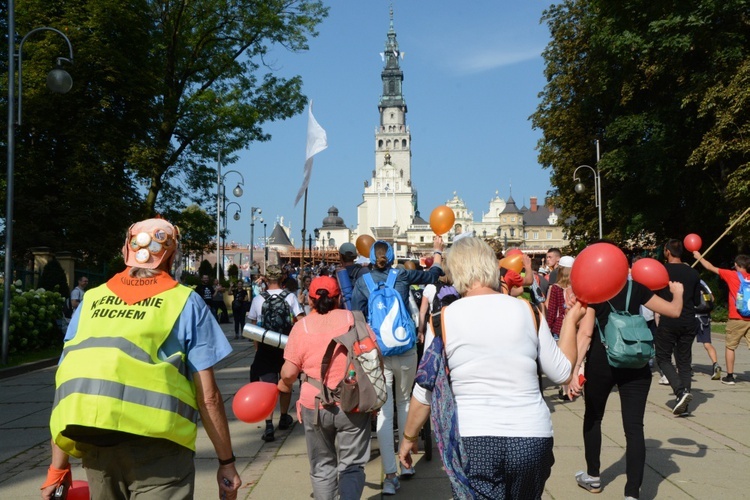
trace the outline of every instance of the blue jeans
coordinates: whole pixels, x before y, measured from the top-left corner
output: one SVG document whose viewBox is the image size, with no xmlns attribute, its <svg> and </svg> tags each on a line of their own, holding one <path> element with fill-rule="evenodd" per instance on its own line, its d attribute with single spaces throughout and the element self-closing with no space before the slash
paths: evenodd
<svg viewBox="0 0 750 500">
<path fill-rule="evenodd" d="M 692 346 L 695 340 L 698 323 L 696 318 L 693 325 L 686 327 L 667 327 L 659 326 L 654 339 L 656 354 L 656 360 L 660 370 L 668 380 L 676 396 L 680 396 L 684 391 L 691 392 Z M 672 363 L 672 355 L 674 355 L 676 367 Z"/>
</svg>

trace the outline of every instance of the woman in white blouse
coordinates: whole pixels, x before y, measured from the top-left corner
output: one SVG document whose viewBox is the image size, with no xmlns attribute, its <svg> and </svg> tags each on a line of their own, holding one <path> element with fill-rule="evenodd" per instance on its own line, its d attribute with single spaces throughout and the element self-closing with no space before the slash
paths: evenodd
<svg viewBox="0 0 750 500">
<path fill-rule="evenodd" d="M 539 388 L 537 366 L 556 384 L 568 383 L 576 362 L 576 323 L 586 311 L 579 303 L 574 304 L 567 317 L 558 344 L 554 341 L 544 317 L 539 315 L 539 326 L 528 302 L 498 292 L 499 282 L 498 266 L 494 251 L 480 238 L 465 238 L 455 243 L 448 253 L 447 262 L 454 286 L 463 297 L 443 310 L 443 334 L 452 390 L 454 394 L 461 442 L 468 457 L 469 466 L 465 470 L 473 496 L 479 499 L 540 498 L 554 462 L 552 420 Z M 411 466 L 411 441 L 429 416 L 431 395 L 417 386 L 414 392 L 399 455 L 403 464 Z"/>
</svg>

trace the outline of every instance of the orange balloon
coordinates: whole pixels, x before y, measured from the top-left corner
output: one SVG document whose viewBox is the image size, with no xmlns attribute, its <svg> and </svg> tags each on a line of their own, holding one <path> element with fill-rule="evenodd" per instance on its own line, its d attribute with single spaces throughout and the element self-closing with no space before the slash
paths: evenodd
<svg viewBox="0 0 750 500">
<path fill-rule="evenodd" d="M 369 257 L 371 248 L 375 241 L 374 237 L 364 234 L 366 235 L 361 235 L 356 239 L 355 245 L 359 254 L 366 257 Z"/>
<path fill-rule="evenodd" d="M 523 253 L 519 254 L 515 253 L 515 254 L 505 257 L 501 259 L 499 264 L 501 268 L 504 268 L 508 270 L 512 270 L 519 274 L 523 269 Z"/>
<path fill-rule="evenodd" d="M 452 228 L 455 221 L 455 215 L 453 211 L 449 206 L 442 205 L 435 208 L 430 215 L 430 227 L 436 235 L 442 235 L 448 232 Z"/>
<path fill-rule="evenodd" d="M 518 248 L 513 248 L 506 251 L 505 256 L 508 257 L 515 255 L 523 255 L 523 251 Z"/>
</svg>

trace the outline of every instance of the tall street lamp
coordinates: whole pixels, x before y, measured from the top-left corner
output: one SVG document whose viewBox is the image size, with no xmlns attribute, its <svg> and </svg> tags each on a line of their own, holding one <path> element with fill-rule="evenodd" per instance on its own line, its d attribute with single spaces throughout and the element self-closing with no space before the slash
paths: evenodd
<svg viewBox="0 0 750 500">
<path fill-rule="evenodd" d="M 236 205 L 237 209 L 232 217 L 236 221 L 240 220 L 241 206 L 236 202 L 230 202 L 223 206 L 222 218 L 223 226 L 221 234 L 222 238 L 221 263 L 225 262 L 224 261 L 225 255 L 225 248 L 226 244 L 225 242 L 227 230 L 228 229 L 227 222 L 227 211 L 232 205 Z"/>
<path fill-rule="evenodd" d="M 221 151 L 219 151 L 217 158 L 217 235 L 216 239 L 217 249 L 216 255 L 217 259 L 216 270 L 216 278 L 220 279 L 220 269 L 223 264 L 222 252 L 223 250 L 223 243 L 221 252 L 219 248 L 222 241 L 222 232 L 221 223 L 223 217 L 224 223 L 224 228 L 226 231 L 226 222 L 225 211 L 227 206 L 226 199 L 226 194 L 225 179 L 228 174 L 235 173 L 239 175 L 241 179 L 232 191 L 234 196 L 239 198 L 243 195 L 244 176 L 239 172 L 235 170 L 228 171 L 222 175 L 222 168 Z M 239 211 L 235 213 L 234 219 L 239 221 Z"/>
<path fill-rule="evenodd" d="M 9 344 L 9 325 L 12 273 L 12 247 L 13 225 L 14 191 L 15 143 L 15 127 L 21 125 L 22 98 L 22 51 L 24 43 L 33 34 L 44 31 L 49 31 L 60 35 L 66 41 L 69 51 L 69 57 L 56 57 L 56 64 L 47 77 L 47 86 L 52 92 L 64 94 L 72 88 L 73 81 L 69 73 L 62 68 L 62 62 L 73 63 L 73 51 L 71 42 L 65 34 L 55 28 L 47 27 L 39 27 L 28 32 L 20 41 L 17 53 L 15 49 L 16 34 L 15 29 L 15 0 L 8 0 L 7 4 L 8 14 L 8 96 L 7 105 L 8 109 L 7 128 L 7 173 L 6 196 L 4 286 L 2 338 L 2 364 L 7 364 Z M 15 81 L 16 59 L 18 60 L 18 94 L 16 98 L 16 85 Z"/>
<path fill-rule="evenodd" d="M 262 224 L 262 218 L 257 217 L 255 213 L 260 214 L 262 213 L 262 209 L 257 207 L 251 207 L 251 231 L 250 254 L 250 269 L 252 275 L 252 270 L 255 264 L 254 259 L 254 226 L 255 220 L 261 219 L 260 220 Z"/>
<path fill-rule="evenodd" d="M 602 209 L 601 186 L 601 177 L 598 169 L 598 165 L 600 158 L 600 149 L 599 140 L 595 141 L 596 146 L 597 166 L 596 168 L 586 165 L 581 165 L 574 170 L 573 180 L 577 182 L 574 188 L 576 193 L 581 194 L 586 190 L 585 185 L 580 181 L 576 175 L 581 168 L 590 169 L 594 176 L 595 190 L 595 205 L 598 209 L 599 239 L 603 239 L 602 220 Z"/>
<path fill-rule="evenodd" d="M 267 267 L 268 257 L 269 253 L 268 250 L 268 245 L 267 232 L 266 234 L 267 228 L 267 223 L 263 222 L 264 234 L 264 274 Z"/>
</svg>

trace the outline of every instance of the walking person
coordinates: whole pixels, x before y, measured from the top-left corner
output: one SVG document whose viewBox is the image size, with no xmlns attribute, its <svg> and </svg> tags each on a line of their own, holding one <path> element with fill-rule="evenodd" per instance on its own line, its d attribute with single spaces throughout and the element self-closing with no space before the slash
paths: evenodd
<svg viewBox="0 0 750 500">
<path fill-rule="evenodd" d="M 617 368 L 610 365 L 599 333 L 606 328 L 612 308 L 618 311 L 626 311 L 633 315 L 639 314 L 641 304 L 664 317 L 678 317 L 682 309 L 683 284 L 670 281 L 669 288 L 673 298 L 669 303 L 638 282 L 628 280 L 627 284 L 609 301 L 597 304 L 589 304 L 586 314 L 580 323 L 577 337 L 578 349 L 578 363 L 574 371 L 578 373 L 581 363 L 585 363 L 584 373 L 585 381 L 585 409 L 583 425 L 583 437 L 587 470 L 576 473 L 575 478 L 579 486 L 595 494 L 603 490 L 600 475 L 601 464 L 600 459 L 602 439 L 601 426 L 608 398 L 613 388 L 617 385 L 622 411 L 622 420 L 626 441 L 625 461 L 627 478 L 624 493 L 627 500 L 639 498 L 644 471 L 646 452 L 644 432 L 644 415 L 652 378 L 649 364 L 637 369 Z M 569 384 L 569 395 L 571 399 L 581 395 L 582 387 L 578 378 L 573 376 Z"/>
<path fill-rule="evenodd" d="M 691 389 L 692 381 L 692 348 L 698 326 L 695 310 L 696 305 L 700 300 L 700 278 L 697 271 L 681 261 L 684 250 L 682 241 L 670 238 L 665 245 L 664 252 L 667 262 L 665 266 L 671 282 L 678 282 L 683 284 L 682 310 L 677 318 L 664 317 L 660 318 L 654 340 L 656 359 L 659 368 L 670 384 L 676 397 L 676 401 L 672 410 L 674 415 L 685 415 L 689 413 L 689 403 L 692 399 Z M 657 293 L 666 300 L 671 300 L 672 291 L 662 290 Z M 675 365 L 671 363 L 674 355 Z"/>
<path fill-rule="evenodd" d="M 365 483 L 365 466 L 369 460 L 370 424 L 371 413 L 344 412 L 339 405 L 316 407 L 316 397 L 321 392 L 312 384 L 306 381 L 302 383 L 297 408 L 298 418 L 304 425 L 313 495 L 316 500 L 357 499 L 361 497 Z M 323 358 L 331 340 L 349 331 L 354 324 L 354 317 L 350 311 L 338 308 L 341 294 L 336 278 L 326 276 L 314 278 L 309 287 L 309 302 L 311 312 L 295 324 L 290 334 L 284 353 L 285 362 L 281 370 L 281 379 L 277 385 L 282 393 L 290 393 L 299 374 L 303 373 L 310 378 L 320 382 Z M 328 388 L 334 389 L 344 378 L 347 368 L 345 351 L 338 347 L 333 354 L 325 383 Z M 370 330 L 371 338 L 375 340 L 374 333 Z"/>
<path fill-rule="evenodd" d="M 174 262 L 179 262 L 177 228 L 163 219 L 149 219 L 133 224 L 128 230 L 123 251 L 126 269 L 102 285 L 87 292 L 71 321 L 57 373 L 55 399 L 50 420 L 52 439 L 52 459 L 47 480 L 42 487 L 42 498 L 51 499 L 60 483 L 70 484 L 69 455 L 82 458 L 92 498 L 114 500 L 180 498 L 192 498 L 194 493 L 197 420 L 199 416 L 218 457 L 217 486 L 219 497 L 234 500 L 242 482 L 236 470 L 223 399 L 213 374 L 213 367 L 231 352 L 231 347 L 202 298 L 187 287 L 181 285 L 168 274 Z"/>
<path fill-rule="evenodd" d="M 737 308 L 738 294 L 740 294 L 741 278 L 746 281 L 750 280 L 750 256 L 741 254 L 734 258 L 733 269 L 718 268 L 702 257 L 699 251 L 694 251 L 693 256 L 705 269 L 718 275 L 727 285 L 729 289 L 728 304 L 729 313 L 726 328 L 726 335 L 725 354 L 727 375 L 721 379 L 722 383 L 728 385 L 735 385 L 736 381 L 734 374 L 735 352 L 743 337 L 750 348 L 750 316 L 742 316 Z M 745 295 L 744 300 L 748 300 Z"/>
<path fill-rule="evenodd" d="M 235 340 L 240 339 L 245 325 L 248 308 L 250 304 L 248 291 L 244 286 L 243 282 L 241 280 L 236 282 L 231 291 L 233 296 L 232 307 L 234 326 Z"/>
<path fill-rule="evenodd" d="M 356 281 L 352 295 L 352 310 L 362 311 L 375 332 L 385 359 L 385 371 L 387 394 L 387 401 L 378 414 L 377 425 L 377 434 L 384 474 L 383 495 L 394 495 L 400 486 L 393 438 L 394 422 L 394 400 L 397 407 L 399 441 L 403 433 L 417 365 L 416 338 L 416 328 L 406 308 L 409 301 L 409 287 L 413 284 L 425 284 L 436 283 L 443 274 L 441 266 L 442 259 L 443 241 L 440 236 L 435 236 L 433 240 L 434 263 L 428 271 L 411 270 L 392 268 L 395 256 L 391 245 L 384 241 L 377 241 L 371 246 L 370 259 L 373 264 L 371 271 Z M 376 319 L 371 317 L 369 303 L 370 297 L 385 287 L 390 280 L 401 301 L 397 308 L 406 314 L 402 316 L 406 321 L 402 328 L 385 339 L 381 330 L 382 324 L 376 324 Z M 415 475 L 415 469 L 401 465 L 401 477 L 406 478 Z M 390 352 L 382 347 L 391 348 Z"/>
</svg>

